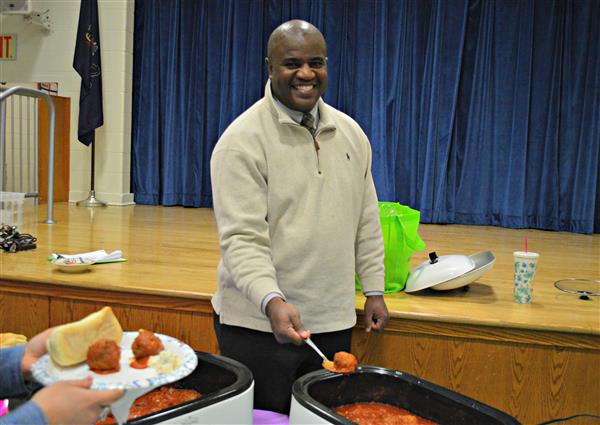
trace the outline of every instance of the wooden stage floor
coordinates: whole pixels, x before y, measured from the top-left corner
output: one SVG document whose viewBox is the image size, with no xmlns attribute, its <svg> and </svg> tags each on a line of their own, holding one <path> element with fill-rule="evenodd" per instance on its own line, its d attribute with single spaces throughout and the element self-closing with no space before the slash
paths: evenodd
<svg viewBox="0 0 600 425">
<path fill-rule="evenodd" d="M 1 257 L 5 274 L 26 280 L 41 281 L 56 280 L 67 284 L 73 281 L 73 276 L 57 273 L 46 263 L 46 256 L 53 252 L 74 253 L 103 249 L 110 251 L 121 249 L 129 263 L 98 266 L 96 271 L 101 272 L 106 284 L 114 285 L 116 289 L 134 287 L 141 292 L 160 293 L 167 290 L 170 295 L 206 298 L 214 292 L 216 278 L 216 266 L 220 257 L 215 223 L 212 210 L 195 208 L 138 206 L 95 208 L 80 208 L 68 203 L 57 203 L 55 207 L 56 225 L 43 224 L 46 212 L 45 206 L 29 208 L 26 212 L 20 231 L 34 234 L 38 239 L 38 246 L 36 250 Z M 426 260 L 429 251 L 436 251 L 440 255 L 453 254 L 469 254 L 490 249 L 496 256 L 496 262 L 492 271 L 479 281 L 512 289 L 512 251 L 523 250 L 523 241 L 527 237 L 530 250 L 541 254 L 535 281 L 535 293 L 550 293 L 558 297 L 564 296 L 553 288 L 555 280 L 570 278 L 600 279 L 600 235 L 583 235 L 563 232 L 511 229 L 484 226 L 440 225 L 421 225 L 419 232 L 427 247 L 422 251 L 413 255 L 411 265 L 415 266 Z M 97 273 L 78 277 L 80 283 L 95 282 Z"/>
</svg>

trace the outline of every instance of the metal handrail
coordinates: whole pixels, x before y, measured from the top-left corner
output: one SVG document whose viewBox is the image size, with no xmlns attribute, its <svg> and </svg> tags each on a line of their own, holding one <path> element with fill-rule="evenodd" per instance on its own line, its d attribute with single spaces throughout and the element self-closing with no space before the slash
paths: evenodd
<svg viewBox="0 0 600 425">
<path fill-rule="evenodd" d="M 5 130 L 5 100 L 9 97 L 15 94 L 37 98 L 43 98 L 48 105 L 50 114 L 49 125 L 48 165 L 48 192 L 47 217 L 44 223 L 49 224 L 55 224 L 56 222 L 53 218 L 53 197 L 54 175 L 54 143 L 55 121 L 55 107 L 49 95 L 41 91 L 20 86 L 16 86 L 5 90 L 1 90 L 0 97 L 0 134 L 4 134 Z"/>
</svg>

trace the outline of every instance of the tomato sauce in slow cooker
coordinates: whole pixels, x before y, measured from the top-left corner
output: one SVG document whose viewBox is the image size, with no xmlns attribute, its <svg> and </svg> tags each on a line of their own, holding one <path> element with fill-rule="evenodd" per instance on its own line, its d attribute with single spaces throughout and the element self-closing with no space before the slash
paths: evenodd
<svg viewBox="0 0 600 425">
<path fill-rule="evenodd" d="M 367 403 L 358 403 L 343 405 L 335 408 L 335 412 L 340 415 L 359 425 L 439 425 L 434 422 L 420 417 L 411 413 L 406 410 L 391 405 L 380 403 L 369 402 Z"/>
<path fill-rule="evenodd" d="M 140 417 L 200 398 L 201 394 L 194 390 L 178 389 L 168 386 L 163 386 L 151 391 L 135 400 L 130 409 L 128 420 L 131 420 Z M 117 424 L 116 420 L 110 413 L 105 420 L 96 422 L 96 425 L 102 425 Z"/>
</svg>

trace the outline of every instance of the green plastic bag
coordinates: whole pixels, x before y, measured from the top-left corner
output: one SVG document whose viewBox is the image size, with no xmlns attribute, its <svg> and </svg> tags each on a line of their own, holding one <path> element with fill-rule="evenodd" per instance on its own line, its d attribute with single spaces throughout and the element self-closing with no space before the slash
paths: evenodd
<svg viewBox="0 0 600 425">
<path fill-rule="evenodd" d="M 384 244 L 385 288 L 385 293 L 397 292 L 404 289 L 411 269 L 410 260 L 414 251 L 420 251 L 425 248 L 425 244 L 418 234 L 418 228 L 420 220 L 420 212 L 398 203 L 390 202 L 379 202 L 380 219 Z M 356 289 L 361 290 L 358 275 L 355 282 Z"/>
</svg>

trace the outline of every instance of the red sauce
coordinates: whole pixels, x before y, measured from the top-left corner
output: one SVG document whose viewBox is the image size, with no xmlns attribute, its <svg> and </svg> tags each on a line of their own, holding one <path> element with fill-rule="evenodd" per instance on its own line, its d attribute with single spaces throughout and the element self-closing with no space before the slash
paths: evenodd
<svg viewBox="0 0 600 425">
<path fill-rule="evenodd" d="M 200 398 L 201 394 L 194 390 L 178 389 L 168 386 L 162 386 L 136 399 L 130 409 L 128 420 L 130 420 L 144 416 L 190 401 Z M 117 424 L 116 420 L 110 413 L 105 420 L 96 422 L 96 425 L 102 425 Z"/>
<path fill-rule="evenodd" d="M 144 369 L 148 367 L 148 364 L 150 356 L 146 356 L 138 359 L 134 359 L 130 364 L 130 367 L 137 369 Z"/>
<path fill-rule="evenodd" d="M 115 368 L 117 369 L 100 370 L 94 369 L 89 369 L 93 372 L 97 374 L 103 375 L 110 374 L 114 373 L 119 372 L 120 368 Z"/>
<path fill-rule="evenodd" d="M 359 425 L 437 425 L 436 423 L 413 414 L 403 409 L 394 406 L 381 403 L 355 403 L 353 404 L 343 405 L 335 408 L 336 413 Z"/>
</svg>

